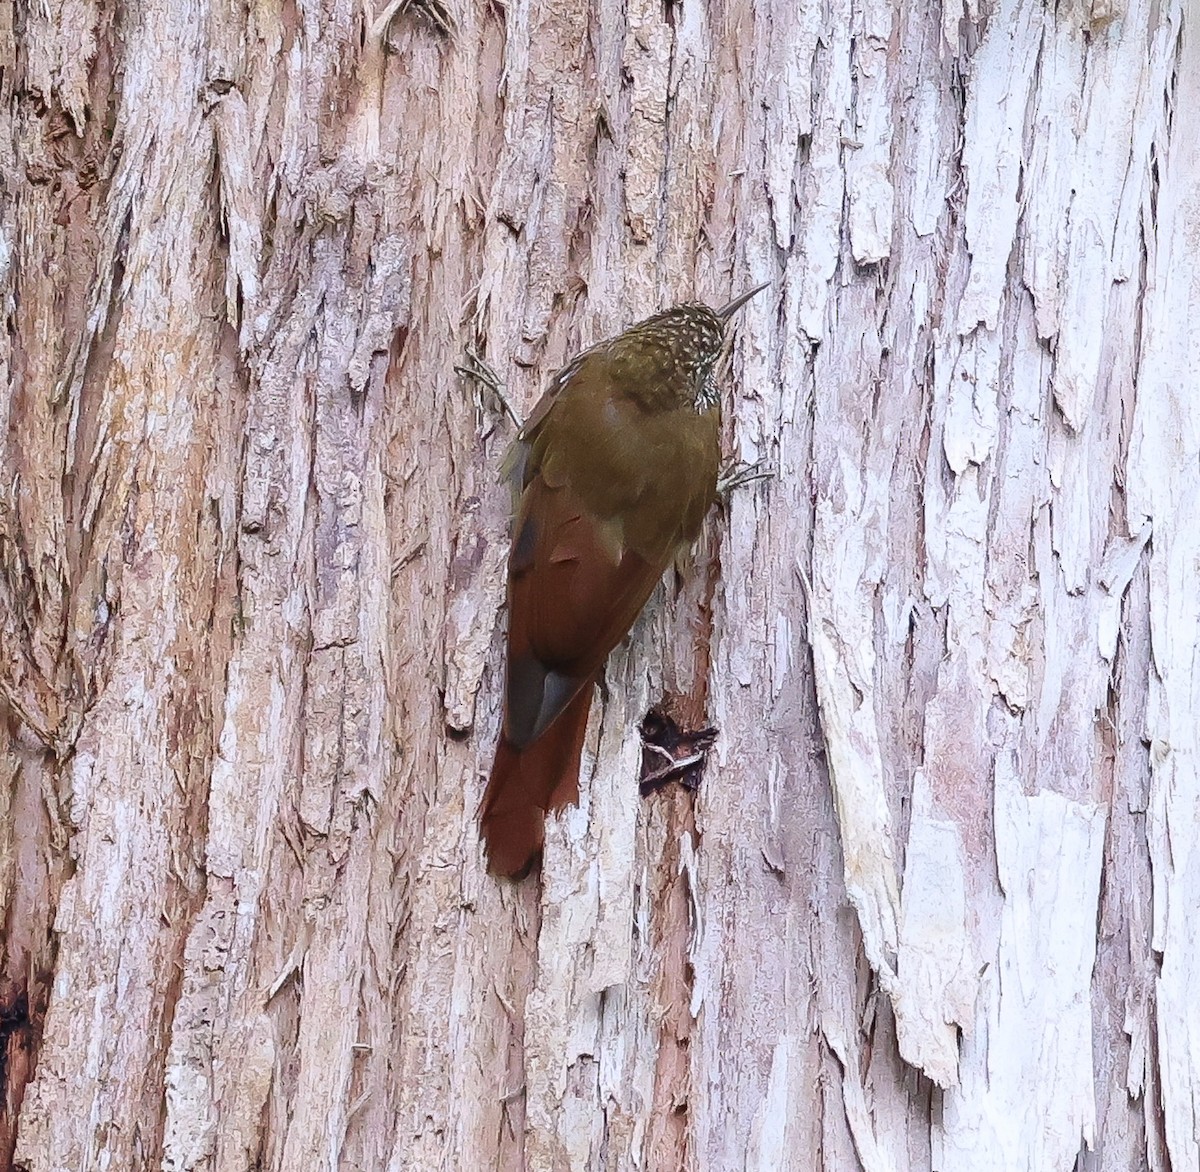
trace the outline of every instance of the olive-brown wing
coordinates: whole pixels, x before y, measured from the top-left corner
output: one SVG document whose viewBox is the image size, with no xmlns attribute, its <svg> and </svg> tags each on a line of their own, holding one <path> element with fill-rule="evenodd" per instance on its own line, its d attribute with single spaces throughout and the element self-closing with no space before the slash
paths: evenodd
<svg viewBox="0 0 1200 1172">
<path fill-rule="evenodd" d="M 625 546 L 619 520 L 598 518 L 589 512 L 570 485 L 550 486 L 541 475 L 533 475 L 524 492 L 510 560 L 508 659 L 505 735 L 514 746 L 523 747 L 541 735 L 586 684 L 590 686 L 609 653 L 627 633 L 665 569 L 668 559 L 650 561 Z"/>
</svg>

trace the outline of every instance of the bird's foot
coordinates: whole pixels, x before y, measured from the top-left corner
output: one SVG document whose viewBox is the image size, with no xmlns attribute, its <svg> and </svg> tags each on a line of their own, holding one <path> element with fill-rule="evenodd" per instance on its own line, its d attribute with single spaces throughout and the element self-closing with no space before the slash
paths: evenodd
<svg viewBox="0 0 1200 1172">
<path fill-rule="evenodd" d="M 724 501 L 736 489 L 750 483 L 773 478 L 777 472 L 765 466 L 763 460 L 752 463 L 737 461 L 723 468 L 718 478 L 717 493 Z"/>
<path fill-rule="evenodd" d="M 453 367 L 456 373 L 477 383 L 488 389 L 498 401 L 506 414 L 514 424 L 518 432 L 524 427 L 523 422 L 512 406 L 504 391 L 504 384 L 492 367 L 483 360 L 470 346 L 464 350 L 464 362 Z"/>
</svg>

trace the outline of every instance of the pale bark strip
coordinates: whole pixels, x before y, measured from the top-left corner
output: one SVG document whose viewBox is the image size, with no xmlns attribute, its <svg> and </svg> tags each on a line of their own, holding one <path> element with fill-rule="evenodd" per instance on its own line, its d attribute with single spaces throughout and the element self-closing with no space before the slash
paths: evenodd
<svg viewBox="0 0 1200 1172">
<path fill-rule="evenodd" d="M 452 30 L 420 4 L 133 4 L 113 15 L 78 0 L 0 11 L 0 369 L 16 393 L 0 402 L 5 482 L 0 487 L 0 886 L 8 916 L 0 983 L 8 1098 L 24 1168 L 250 1169 L 1038 1168 L 1106 1168 L 1195 1164 L 1194 902 L 1196 558 L 1196 369 L 1196 150 L 1189 122 L 1200 66 L 1184 3 L 891 5 L 879 0 L 724 5 L 562 1 L 455 5 Z M 541 880 L 499 884 L 484 874 L 474 818 L 497 727 L 507 494 L 495 474 L 511 429 L 488 392 L 451 374 L 469 344 L 494 364 L 522 412 L 571 352 L 674 300 L 719 301 L 775 274 L 777 284 L 739 313 L 725 424 L 727 452 L 777 471 L 715 512 L 695 562 L 658 592 L 597 697 L 579 807 L 552 821 Z M 691 724 L 719 729 L 699 791 L 638 795 L 640 717 L 663 699 Z"/>
<path fill-rule="evenodd" d="M 891 97 L 895 87 L 890 49 L 896 17 L 895 5 L 888 0 L 866 0 L 855 6 L 851 30 L 855 39 L 854 66 L 857 89 L 852 125 L 847 126 L 849 153 L 845 162 L 848 207 L 846 229 L 854 262 L 860 265 L 873 265 L 888 258 L 894 236 L 895 194 L 892 177 L 893 134 L 892 129 L 893 108 Z"/>
<path fill-rule="evenodd" d="M 973 1022 L 978 964 L 969 932 L 967 862 L 964 847 L 954 821 L 936 817 L 931 788 L 923 772 L 915 773 L 913 783 L 913 811 L 907 843 L 897 961 L 898 987 L 895 1000 L 898 1044 L 905 1060 L 922 1069 L 942 1089 L 958 1082 L 959 1028 Z"/>
<path fill-rule="evenodd" d="M 1097 1089 L 1097 1148 L 1083 1157 L 1080 1165 L 1089 1172 L 1144 1166 L 1159 1172 L 1167 1167 L 1155 1040 L 1154 995 L 1158 964 L 1151 948 L 1152 872 L 1145 831 L 1151 772 L 1143 740 L 1146 724 L 1147 682 L 1151 668 L 1151 644 L 1148 598 L 1148 559 L 1141 559 L 1127 597 L 1114 683 L 1119 699 L 1111 731 L 1114 778 L 1104 865 L 1105 873 L 1092 1006 Z M 1107 875 L 1122 875 L 1121 883 L 1107 883 Z M 1126 414 L 1132 413 L 1133 397 L 1126 403 Z"/>
<path fill-rule="evenodd" d="M 975 1022 L 963 1049 L 960 1085 L 946 1093 L 942 1125 L 935 1130 L 935 1166 L 954 1172 L 960 1169 L 1071 1168 L 1083 1142 L 1094 1145 L 1095 1110 L 1092 1091 L 1092 1046 L 1089 995 L 1095 951 L 1094 933 L 1105 825 L 1103 806 L 1073 802 L 1049 791 L 1028 798 L 1022 793 L 1012 754 L 999 756 L 996 768 L 996 847 L 1000 882 L 1006 897 L 999 930 L 999 965 L 984 975 L 981 1001 L 988 1006 L 986 1019 Z"/>
<path fill-rule="evenodd" d="M 291 506 L 296 492 L 309 478 L 307 446 L 296 441 L 312 427 L 301 383 L 277 378 L 264 380 L 250 398 L 238 553 L 241 593 L 239 646 L 229 665 L 220 738 L 210 786 L 206 903 L 190 933 L 167 1070 L 168 1110 L 163 1164 L 167 1168 L 237 1167 L 257 1150 L 257 1138 L 244 1129 L 261 1112 L 275 1063 L 275 1039 L 262 1029 L 261 1016 L 275 981 L 282 982 L 302 958 L 309 926 L 303 919 L 292 927 L 293 939 L 276 940 L 274 964 L 256 973 L 253 958 L 280 804 L 296 763 L 276 747 L 294 744 L 304 695 L 296 679 L 303 665 L 305 575 L 292 561 L 269 557 L 269 550 L 295 549 L 302 532 L 303 512 Z M 303 317 L 282 336 L 294 343 L 278 347 L 285 367 L 296 363 L 309 328 Z M 214 1102 L 223 1101 L 241 1126 L 221 1128 Z"/>
<path fill-rule="evenodd" d="M 496 720 L 495 706 L 478 706 L 485 670 L 499 663 L 494 619 L 502 597 L 508 497 L 496 474 L 511 431 L 496 402 L 452 374 L 467 344 L 479 350 L 509 383 L 506 393 L 524 409 L 507 355 L 520 338 L 519 298 L 530 282 L 526 272 L 508 273 L 499 310 L 490 307 L 480 279 L 529 258 L 514 242 L 512 229 L 487 213 L 503 141 L 501 122 L 514 109 L 501 98 L 503 19 L 495 10 L 462 9 L 453 41 L 439 41 L 411 13 L 393 24 L 381 105 L 381 153 L 400 162 L 396 185 L 384 205 L 412 240 L 413 307 L 387 382 L 388 539 L 392 560 L 391 602 L 383 660 L 397 759 L 385 791 L 368 920 L 370 954 L 362 1015 L 373 1048 L 363 1061 L 364 1104 L 341 1157 L 346 1167 L 455 1168 L 487 1157 L 506 1170 L 523 1167 L 525 1081 L 521 1058 L 524 1006 L 531 982 L 538 927 L 535 891 L 497 884 L 483 873 L 475 818 Z M 495 246 L 506 257 L 495 269 L 484 262 Z M 436 87 L 413 83 L 417 76 L 439 78 Z M 505 75 L 520 86 L 519 69 Z"/>
<path fill-rule="evenodd" d="M 1006 269 L 1019 218 L 1018 188 L 1021 176 L 1025 119 L 1044 26 L 1054 19 L 1037 0 L 1001 0 L 993 17 L 986 24 L 982 42 L 971 60 L 961 165 L 966 189 L 964 214 L 966 245 L 970 255 L 970 275 L 955 314 L 958 332 L 967 336 L 982 322 L 990 332 L 998 325 L 1001 298 L 1006 287 Z"/>
<path fill-rule="evenodd" d="M 241 187 L 252 141 L 231 135 L 221 138 L 226 215 L 241 218 L 230 226 L 231 261 L 247 319 L 242 332 L 251 381 L 241 553 L 244 600 L 240 645 L 230 679 L 254 678 L 256 690 L 229 688 L 210 826 L 210 899 L 192 940 L 200 948 L 212 924 L 235 924 L 216 956 L 197 952 L 188 969 L 168 1078 L 177 1078 L 197 1061 L 212 1067 L 211 1079 L 175 1091 L 164 1167 L 208 1167 L 192 1133 L 212 1132 L 211 1167 L 240 1168 L 261 1149 L 252 1127 L 271 1096 L 287 1095 L 292 1123 L 273 1140 L 280 1167 L 318 1166 L 347 1145 L 347 1132 L 361 1111 L 362 1070 L 385 1060 L 388 1041 L 362 1013 L 376 812 L 384 801 L 386 762 L 382 640 L 386 631 L 383 481 L 377 466 L 383 381 L 391 340 L 406 311 L 408 258 L 395 233 L 366 234 L 352 222 L 378 223 L 380 207 L 361 185 L 379 150 L 371 125 L 380 100 L 370 52 L 347 79 L 349 111 L 337 160 L 298 182 L 279 174 L 273 259 L 262 300 L 241 242 L 254 240 L 261 211 Z M 262 1015 L 279 997 L 291 1002 L 299 1021 L 291 1076 L 281 1082 L 281 1056 Z M 288 119 L 311 121 L 316 95 L 305 85 L 303 64 L 286 83 Z M 343 51 L 350 9 L 310 51 L 322 75 Z M 218 964 L 226 1008 L 215 1020 L 203 1008 Z M 231 127 L 261 121 L 264 110 L 243 111 L 235 94 Z M 290 293 L 285 273 L 305 262 L 306 284 Z M 222 1127 L 225 1112 L 243 1125 Z"/>
<path fill-rule="evenodd" d="M 63 662 L 68 594 L 62 474 L 68 415 L 54 389 L 66 342 L 58 322 L 72 319 L 84 299 L 84 273 L 65 289 L 50 288 L 44 274 L 62 271 L 69 255 L 80 269 L 86 268 L 92 234 L 84 212 L 88 198 L 76 198 L 76 215 L 60 218 L 58 200 L 48 184 L 22 185 L 15 182 L 23 162 L 27 175 L 44 176 L 51 153 L 36 116 L 15 98 L 23 84 L 11 5 L 0 11 L 0 200 L 0 377 L 0 449 L 4 453 L 0 508 L 0 707 L 3 711 L 3 832 L 0 836 L 0 900 L 5 910 L 0 969 L 0 1018 L 2 1022 L 3 1099 L 0 1108 L 0 1167 L 11 1162 L 24 1094 L 35 1073 L 38 1047 L 53 979 L 53 925 L 60 894 L 72 864 L 65 851 L 68 836 L 57 792 L 62 760 L 79 728 L 78 699 L 68 686 L 76 664 Z M 35 99 L 52 93 L 52 82 L 43 71 L 26 90 Z M 72 168 L 62 178 L 63 192 L 83 196 Z"/>
<path fill-rule="evenodd" d="M 219 663 L 227 640 L 206 630 L 213 619 L 212 551 L 219 538 L 204 518 L 207 460 L 219 383 L 218 340 L 206 293 L 214 274 L 212 240 L 203 228 L 213 212 L 206 177 L 213 145 L 194 100 L 203 75 L 199 13 L 182 4 L 165 11 L 132 9 L 123 28 L 126 76 L 120 114 L 123 151 L 101 217 L 101 263 L 109 274 L 119 254 L 124 276 L 114 295 L 137 310 L 109 320 L 104 359 L 91 379 L 85 372 L 96 334 L 85 335 L 62 378 L 71 402 L 77 505 L 75 534 L 81 541 L 71 632 L 94 696 L 59 784 L 75 868 L 58 896 L 56 974 L 35 1079 L 25 1095 L 15 1159 L 30 1169 L 86 1168 L 102 1160 L 133 1167 L 160 1144 L 161 1061 L 175 979 L 176 924 L 190 916 L 196 873 L 179 831 L 195 817 L 205 781 L 204 669 L 209 653 Z M 160 46 L 176 46 L 175 70 L 157 69 Z M 192 242 L 182 259 L 162 249 L 163 238 Z M 209 559 L 196 561 L 192 543 L 210 548 Z"/>
<path fill-rule="evenodd" d="M 1016 188 L 1030 125 L 1036 143 L 1051 118 L 1026 122 L 1027 93 L 1047 82 L 1045 108 L 1057 107 L 1062 84 L 1053 67 L 1065 44 L 1087 52 L 1087 41 L 1032 5 L 1000 6 L 973 61 L 967 108 L 965 229 L 970 268 L 951 267 L 951 299 L 964 340 L 942 331 L 934 352 L 933 448 L 924 483 L 929 599 L 948 616 L 939 690 L 926 710 L 925 761 L 935 803 L 921 802 L 911 824 L 905 901 L 906 969 L 895 986 L 886 944 L 875 902 L 857 898 L 869 955 L 897 999 L 902 1052 L 948 1086 L 959 1081 L 952 1036 L 942 1024 L 957 1021 L 972 1035 L 982 1029 L 994 990 L 976 1003 L 970 959 L 1018 947 L 988 915 L 990 878 L 977 849 L 988 842 L 975 812 L 994 750 L 1025 742 L 1037 756 L 1023 767 L 1033 784 L 1080 798 L 1100 798 L 1094 717 L 1105 708 L 1115 630 L 1113 609 L 1130 578 L 1112 560 L 1128 547 L 1135 558 L 1146 536 L 1109 535 L 1108 494 L 1118 456 L 1119 395 L 1130 385 L 1120 376 L 1098 380 L 1101 354 L 1075 291 L 1086 288 L 1100 320 L 1119 331 L 1130 303 L 1111 284 L 1129 276 L 1127 266 L 1087 265 L 1081 242 L 1100 226 L 1103 256 L 1123 256 L 1141 226 L 1120 193 L 1149 179 L 1151 134 L 1134 139 L 1141 156 L 1120 144 L 1108 153 L 1083 145 L 1106 181 L 1088 192 L 1063 248 L 1078 261 L 1060 279 L 1075 334 L 1063 340 L 1059 362 L 1049 366 L 1027 339 L 1032 320 L 1006 288 L 1007 257 L 1023 230 Z M 887 851 L 888 835 L 855 831 L 868 809 L 858 779 L 880 773 L 883 756 L 872 710 L 875 681 L 891 669 L 886 662 L 841 684 L 826 632 L 875 651 L 871 590 L 854 597 L 865 577 L 863 556 L 878 512 L 856 486 L 887 465 L 859 452 L 856 417 L 841 411 L 846 430 L 825 447 L 819 429 L 813 452 L 819 483 L 810 636 L 841 829 L 851 898 L 862 870 L 852 844 L 863 840 Z M 1094 49 L 1099 77 L 1137 78 L 1148 67 L 1149 85 L 1090 85 L 1079 122 L 1095 129 L 1097 147 L 1109 143 L 1102 126 L 1156 121 L 1153 104 L 1168 83 L 1160 54 L 1143 64 L 1142 46 L 1160 35 L 1149 8 L 1138 8 Z M 1020 1086 L 1046 1085 L 1037 1102 L 1051 1104 L 1050 1149 L 1012 1147 L 1010 1167 L 1070 1167 L 1079 1143 L 1093 1139 L 1092 1074 L 1074 1050 L 1059 1064 L 1021 1071 Z M 958 871 L 970 857 L 973 913 L 923 925 L 908 901 L 937 895 L 944 865 Z M 1053 893 L 1080 926 L 1092 923 L 1098 890 L 1094 883 Z M 982 1159 L 995 1145 L 957 1113 L 947 1137 Z M 1076 1005 L 1086 993 L 1090 962 L 1064 975 L 1066 1004 Z M 1028 1030 L 1029 1046 L 1042 1036 L 1035 1015 L 1001 1013 L 1007 1032 Z M 851 523 L 823 526 L 837 541 L 821 543 L 823 510 L 849 499 Z M 1039 173 L 1023 177 L 1032 207 L 1050 206 Z M 978 1084 L 955 1091 L 954 1103 L 978 1101 L 978 1118 L 988 1113 Z M 1047 446 L 1043 407 L 1050 387 L 1067 428 L 1051 419 Z M 1056 39 L 1046 79 L 1033 66 L 1045 37 Z M 946 863 L 916 849 L 937 826 Z M 966 841 L 936 811 L 948 802 L 957 807 Z M 1030 664 L 1028 650 L 1040 634 L 1030 619 L 1045 615 L 1042 655 Z M 1068 202 L 1076 193 L 1059 183 L 1056 157 L 1048 186 Z M 998 694 L 1023 720 L 1004 719 L 993 707 Z M 1020 572 L 1025 550 L 1032 550 L 1037 580 Z M 1037 964 L 1057 970 L 1050 949 L 1041 944 Z M 858 1137 L 860 1159 L 874 1159 L 872 1146 Z M 849 749 L 857 744 L 860 766 L 851 769 Z M 997 1063 L 1009 1041 L 993 1039 Z M 827 580 L 849 568 L 835 589 Z"/>
<path fill-rule="evenodd" d="M 1128 522 L 1132 531 L 1148 520 L 1153 529 L 1149 547 L 1151 659 L 1145 735 L 1149 742 L 1151 780 L 1148 828 L 1153 879 L 1153 949 L 1162 958 L 1157 983 L 1157 1037 L 1167 1147 L 1173 1167 L 1189 1167 L 1200 1161 L 1200 1087 L 1196 1056 L 1200 1046 L 1200 1014 L 1193 986 L 1200 959 L 1194 910 L 1200 885 L 1200 771 L 1195 717 L 1200 701 L 1195 649 L 1200 645 L 1200 592 L 1196 587 L 1200 531 L 1194 522 L 1200 505 L 1200 318 L 1182 307 L 1200 305 L 1200 150 L 1183 112 L 1200 98 L 1200 32 L 1191 21 L 1184 24 L 1176 55 L 1170 61 L 1174 91 L 1167 113 L 1172 125 L 1161 156 L 1158 189 L 1149 195 L 1145 221 L 1156 228 L 1156 247 L 1148 259 L 1137 404 L 1130 452 Z"/>
</svg>

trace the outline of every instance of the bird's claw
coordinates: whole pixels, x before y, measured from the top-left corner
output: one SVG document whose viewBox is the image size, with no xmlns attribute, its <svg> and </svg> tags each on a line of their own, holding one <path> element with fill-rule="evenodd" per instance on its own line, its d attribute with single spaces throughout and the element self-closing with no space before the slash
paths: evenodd
<svg viewBox="0 0 1200 1172">
<path fill-rule="evenodd" d="M 773 478 L 777 472 L 766 467 L 762 461 L 751 463 L 736 461 L 723 469 L 719 475 L 717 485 L 717 494 L 724 500 L 736 489 L 750 483 Z"/>
<path fill-rule="evenodd" d="M 464 350 L 464 362 L 453 367 L 455 373 L 481 384 L 490 390 L 496 397 L 504 411 L 519 432 L 524 426 L 523 422 L 512 406 L 504 391 L 504 384 L 492 367 L 483 360 L 470 346 Z"/>
</svg>

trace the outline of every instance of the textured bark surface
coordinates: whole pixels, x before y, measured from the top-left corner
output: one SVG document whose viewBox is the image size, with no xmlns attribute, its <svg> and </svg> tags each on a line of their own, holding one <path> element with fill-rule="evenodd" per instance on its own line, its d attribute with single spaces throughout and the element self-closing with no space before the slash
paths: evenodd
<svg viewBox="0 0 1200 1172">
<path fill-rule="evenodd" d="M 1200 135 L 1200 13 L 1194 0 L 1035 0 L 495 3 L 175 0 L 21 0 L 0 9 L 0 722 L 0 1170 L 549 1170 L 1183 1171 L 1200 1165 L 1200 756 Z M 777 470 L 715 511 L 690 567 L 669 577 L 610 666 L 588 735 L 581 806 L 551 825 L 542 876 L 517 886 L 485 875 L 474 820 L 497 729 L 507 498 L 496 472 L 512 430 L 493 394 L 453 371 L 471 349 L 493 364 L 523 411 L 570 353 L 669 303 L 721 301 L 764 279 L 774 287 L 742 310 L 727 386 L 726 451 Z M 656 704 L 687 730 L 718 729 L 699 788 L 638 793 L 641 719 Z"/>
</svg>

